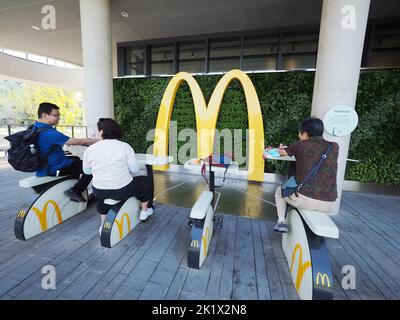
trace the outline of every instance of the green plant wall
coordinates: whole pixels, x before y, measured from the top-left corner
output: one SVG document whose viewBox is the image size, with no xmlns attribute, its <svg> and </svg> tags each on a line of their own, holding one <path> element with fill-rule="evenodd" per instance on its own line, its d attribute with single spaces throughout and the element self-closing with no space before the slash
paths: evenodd
<svg viewBox="0 0 400 320">
<path fill-rule="evenodd" d="M 349 152 L 349 158 L 361 160 L 361 162 L 348 162 L 345 178 L 349 180 L 380 183 L 390 185 L 400 185 L 400 70 L 395 70 L 361 71 L 356 106 L 356 110 L 359 116 L 359 125 L 352 134 Z M 289 144 L 297 138 L 297 128 L 302 119 L 310 115 L 314 77 L 314 72 L 287 72 L 283 73 L 265 73 L 249 74 L 258 94 L 263 115 L 265 139 L 265 145 Z M 136 152 L 144 153 L 153 142 L 146 142 L 146 134 L 155 127 L 159 107 L 165 88 L 171 78 L 152 77 L 154 78 L 122 78 L 114 80 L 115 119 L 124 127 L 124 140 L 133 146 Z M 231 83 L 223 99 L 217 123 L 217 129 L 248 129 L 247 110 L 244 93 L 239 82 L 235 80 Z M 179 133 L 183 128 L 196 128 L 194 107 L 189 87 L 184 82 L 177 93 L 171 120 L 177 121 Z M 222 75 L 195 76 L 207 102 Z M 287 173 L 287 163 L 280 161 L 266 161 L 265 172 Z M 245 153 L 245 135 L 243 141 L 243 156 Z M 186 142 L 178 142 L 178 148 Z"/>
</svg>

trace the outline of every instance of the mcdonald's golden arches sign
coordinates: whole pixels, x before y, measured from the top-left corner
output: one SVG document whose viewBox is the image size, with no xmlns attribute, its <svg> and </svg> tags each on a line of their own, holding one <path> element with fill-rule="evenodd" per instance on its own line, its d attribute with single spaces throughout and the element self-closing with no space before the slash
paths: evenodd
<svg viewBox="0 0 400 320">
<path fill-rule="evenodd" d="M 203 94 L 197 82 L 189 73 L 181 72 L 175 75 L 170 81 L 164 93 L 161 103 L 158 115 L 155 134 L 154 153 L 155 156 L 168 156 L 168 130 L 176 93 L 182 81 L 186 82 L 191 90 L 196 117 L 196 122 L 198 149 L 198 157 L 203 159 L 212 153 L 213 147 L 215 128 L 220 107 L 225 92 L 230 83 L 235 79 L 239 80 L 243 87 L 245 95 L 248 113 L 249 135 L 248 180 L 263 181 L 264 171 L 264 161 L 262 155 L 264 144 L 264 135 L 262 114 L 257 94 L 254 86 L 247 74 L 239 70 L 232 70 L 224 75 L 219 81 L 212 94 L 207 108 Z M 162 170 L 168 170 L 168 165 L 162 166 L 154 166 L 155 169 Z"/>
</svg>

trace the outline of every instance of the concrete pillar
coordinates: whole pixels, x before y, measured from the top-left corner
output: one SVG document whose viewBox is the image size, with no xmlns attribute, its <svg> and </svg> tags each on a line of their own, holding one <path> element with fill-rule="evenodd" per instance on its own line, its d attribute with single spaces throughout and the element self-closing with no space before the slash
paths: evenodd
<svg viewBox="0 0 400 320">
<path fill-rule="evenodd" d="M 100 117 L 113 117 L 113 95 L 112 72 L 111 26 L 110 23 L 110 0 L 80 0 L 81 31 L 82 35 L 83 64 L 84 78 L 84 120 L 88 128 L 88 134 L 90 138 L 97 131 L 96 124 Z"/>
<path fill-rule="evenodd" d="M 323 120 L 326 112 L 334 106 L 348 106 L 354 108 L 355 106 L 363 47 L 366 28 L 367 24 L 370 0 L 324 0 L 323 4 L 319 38 L 318 52 L 315 77 L 311 115 Z M 334 137 L 324 132 L 325 139 L 337 142 L 340 148 L 339 154 L 339 158 L 347 158 L 350 139 L 350 135 L 342 137 Z M 338 189 L 338 197 L 334 214 L 338 213 L 341 199 L 342 187 L 346 166 L 346 161 L 339 160 L 338 167 L 337 183 Z"/>
</svg>

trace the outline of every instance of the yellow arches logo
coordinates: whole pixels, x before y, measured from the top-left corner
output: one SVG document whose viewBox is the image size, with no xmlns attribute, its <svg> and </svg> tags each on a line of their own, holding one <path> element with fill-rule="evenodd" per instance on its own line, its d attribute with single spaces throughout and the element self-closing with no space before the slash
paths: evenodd
<svg viewBox="0 0 400 320">
<path fill-rule="evenodd" d="M 107 222 L 108 223 L 104 223 L 103 229 L 109 230 L 111 228 L 111 224 Z"/>
<path fill-rule="evenodd" d="M 205 236 L 202 236 L 203 245 L 204 255 L 205 257 L 207 253 L 207 244 L 209 237 L 209 228 L 207 227 L 205 231 Z"/>
<path fill-rule="evenodd" d="M 203 94 L 196 80 L 189 74 L 185 72 L 181 72 L 175 75 L 170 81 L 164 93 L 161 103 L 158 115 L 155 134 L 154 153 L 155 156 L 168 156 L 168 133 L 172 111 L 176 94 L 183 80 L 188 84 L 192 94 L 196 117 L 197 141 L 198 158 L 204 158 L 212 154 L 216 123 L 223 97 L 226 90 L 230 83 L 235 79 L 241 82 L 245 95 L 248 113 L 249 133 L 249 139 L 248 180 L 263 181 L 264 169 L 264 161 L 262 155 L 264 144 L 264 135 L 262 115 L 259 100 L 254 86 L 247 74 L 239 70 L 232 70 L 224 75 L 219 81 L 212 94 L 207 108 Z M 155 169 L 162 170 L 168 170 L 168 165 L 154 166 Z"/>
<path fill-rule="evenodd" d="M 209 237 L 209 230 L 208 226 L 205 230 L 205 234 L 206 235 L 202 236 L 201 240 L 203 244 L 204 257 L 205 255 L 206 257 L 207 249 L 207 245 Z M 199 248 L 199 240 L 193 239 L 190 246 L 193 248 Z"/>
<path fill-rule="evenodd" d="M 120 241 L 123 237 L 123 231 L 124 219 L 125 217 L 128 225 L 128 233 L 130 233 L 131 229 L 131 223 L 130 218 L 128 214 L 129 213 L 124 213 L 119 221 L 116 218 L 115 220 L 115 224 L 117 225 L 119 233 L 120 239 Z"/>
<path fill-rule="evenodd" d="M 311 268 L 311 261 L 306 261 L 308 262 L 303 263 L 303 251 L 301 246 L 298 242 L 293 250 L 290 271 L 292 274 L 293 270 L 294 264 L 297 251 L 299 251 L 299 255 L 297 273 L 295 284 L 296 289 L 299 293 L 300 286 L 305 272 L 310 266 Z"/>
<path fill-rule="evenodd" d="M 62 224 L 62 220 L 61 211 L 57 203 L 53 200 L 48 200 L 45 204 L 43 209 L 42 211 L 35 207 L 32 207 L 32 209 L 37 216 L 39 220 L 42 231 L 46 231 L 48 227 L 47 222 L 47 210 L 50 203 L 53 207 L 57 216 L 58 224 Z"/>
<path fill-rule="evenodd" d="M 26 211 L 22 209 L 18 212 L 17 216 L 18 218 L 23 219 L 25 217 L 26 213 Z"/>
<path fill-rule="evenodd" d="M 199 248 L 199 244 L 198 240 L 192 240 L 191 245 L 191 247 L 198 248 Z"/>
<path fill-rule="evenodd" d="M 320 280 L 321 278 L 321 282 L 322 286 L 325 286 L 325 279 L 327 283 L 327 287 L 330 288 L 331 286 L 329 276 L 326 274 L 317 273 L 316 278 L 316 285 L 319 285 Z"/>
</svg>

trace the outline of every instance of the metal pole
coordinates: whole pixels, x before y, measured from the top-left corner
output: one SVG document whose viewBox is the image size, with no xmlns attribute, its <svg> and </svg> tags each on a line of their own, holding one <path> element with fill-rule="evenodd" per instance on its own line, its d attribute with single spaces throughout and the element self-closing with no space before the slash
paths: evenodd
<svg viewBox="0 0 400 320">
<path fill-rule="evenodd" d="M 213 196 L 212 201 L 212 206 L 214 210 L 215 191 L 215 180 L 214 171 L 211 170 L 212 162 L 212 155 L 210 158 L 209 166 L 210 184 L 209 190 L 212 192 Z"/>
<path fill-rule="evenodd" d="M 148 203 L 148 207 L 151 208 L 153 208 L 154 189 L 154 182 L 153 169 L 152 165 L 147 165 L 146 163 L 147 174 L 149 179 L 150 185 L 150 199 Z"/>
</svg>

